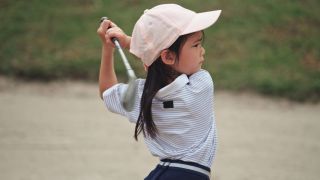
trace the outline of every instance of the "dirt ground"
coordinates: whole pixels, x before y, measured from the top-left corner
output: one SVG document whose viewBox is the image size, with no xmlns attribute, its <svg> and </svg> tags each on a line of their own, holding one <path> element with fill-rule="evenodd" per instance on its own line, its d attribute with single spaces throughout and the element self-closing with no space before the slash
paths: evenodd
<svg viewBox="0 0 320 180">
<path fill-rule="evenodd" d="M 98 96 L 97 84 L 91 84 L 80 82 L 29 83 L 14 81 L 1 77 L 0 82 L 0 180 L 141 180 L 154 168 L 158 160 L 150 155 L 141 139 L 138 143 L 133 140 L 133 125 L 124 118 L 107 111 Z M 250 93 L 234 93 L 218 91 L 216 95 L 215 107 L 219 139 L 217 157 L 212 168 L 212 180 L 317 180 L 320 175 L 319 169 L 320 165 L 320 104 L 300 104 L 283 100 L 266 98 Z"/>
</svg>

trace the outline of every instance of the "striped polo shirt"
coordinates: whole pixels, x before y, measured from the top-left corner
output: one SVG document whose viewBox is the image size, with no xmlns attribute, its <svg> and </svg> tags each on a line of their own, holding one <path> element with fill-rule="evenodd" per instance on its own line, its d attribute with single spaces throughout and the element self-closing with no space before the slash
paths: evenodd
<svg viewBox="0 0 320 180">
<path fill-rule="evenodd" d="M 213 110 L 213 82 L 209 73 L 203 69 L 189 76 L 183 74 L 177 77 L 173 82 L 159 90 L 155 96 L 152 103 L 152 114 L 154 122 L 158 130 L 158 135 L 154 139 L 147 137 L 144 138 L 145 143 L 152 154 L 162 159 L 171 159 L 195 162 L 208 167 L 211 167 L 215 155 L 217 139 L 216 134 L 215 116 Z M 138 89 L 135 104 L 131 112 L 126 112 L 121 105 L 120 100 L 125 91 L 127 84 L 120 83 L 115 85 L 108 89 L 103 93 L 103 97 L 105 104 L 109 111 L 122 115 L 128 118 L 131 123 L 136 123 L 140 110 L 140 100 L 142 95 L 145 79 L 137 79 Z"/>
</svg>

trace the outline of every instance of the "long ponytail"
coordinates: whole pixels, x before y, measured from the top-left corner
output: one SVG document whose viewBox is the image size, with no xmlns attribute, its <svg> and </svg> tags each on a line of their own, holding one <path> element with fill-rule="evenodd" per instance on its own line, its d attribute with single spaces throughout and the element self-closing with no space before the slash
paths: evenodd
<svg viewBox="0 0 320 180">
<path fill-rule="evenodd" d="M 141 107 L 140 112 L 135 128 L 134 138 L 138 141 L 138 135 L 142 132 L 144 136 L 148 136 L 152 138 L 156 137 L 158 133 L 158 130 L 153 120 L 152 115 L 152 101 L 154 97 L 159 90 L 167 85 L 175 79 L 175 78 L 181 74 L 168 65 L 166 65 L 162 60 L 160 56 L 156 61 L 154 61 L 150 67 L 149 67 L 141 99 L 140 106 Z M 176 54 L 176 60 L 178 60 L 180 50 L 182 46 L 186 40 L 189 35 L 183 35 L 178 38 L 173 45 L 171 45 L 168 49 Z"/>
</svg>

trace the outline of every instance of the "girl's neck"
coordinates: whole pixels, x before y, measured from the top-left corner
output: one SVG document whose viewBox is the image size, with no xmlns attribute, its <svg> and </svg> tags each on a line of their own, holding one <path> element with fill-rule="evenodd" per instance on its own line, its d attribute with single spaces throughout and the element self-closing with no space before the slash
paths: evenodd
<svg viewBox="0 0 320 180">
<path fill-rule="evenodd" d="M 177 70 L 172 69 L 168 74 L 169 77 L 168 78 L 167 84 L 168 83 L 167 85 L 171 83 L 178 77 L 182 74 L 181 73 L 176 71 Z"/>
</svg>

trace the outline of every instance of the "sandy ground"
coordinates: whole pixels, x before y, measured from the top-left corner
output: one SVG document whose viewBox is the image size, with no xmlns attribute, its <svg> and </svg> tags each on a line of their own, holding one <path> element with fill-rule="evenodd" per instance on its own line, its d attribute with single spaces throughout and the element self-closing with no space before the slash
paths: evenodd
<svg viewBox="0 0 320 180">
<path fill-rule="evenodd" d="M 150 155 L 142 141 L 136 143 L 133 138 L 133 131 L 134 125 L 129 123 L 126 119 L 105 110 L 102 101 L 98 98 L 97 85 L 78 82 L 56 82 L 43 84 L 35 83 L 23 83 L 6 79 L 0 77 L 0 180 L 7 180 L 136 180 L 143 179 L 156 164 L 158 160 Z M 219 141 L 217 157 L 214 163 L 212 179 L 223 180 L 316 180 L 320 177 L 319 169 L 320 165 L 320 105 L 291 103 L 285 100 L 271 99 L 247 93 L 236 94 L 219 91 L 216 95 L 216 111 Z"/>
</svg>

